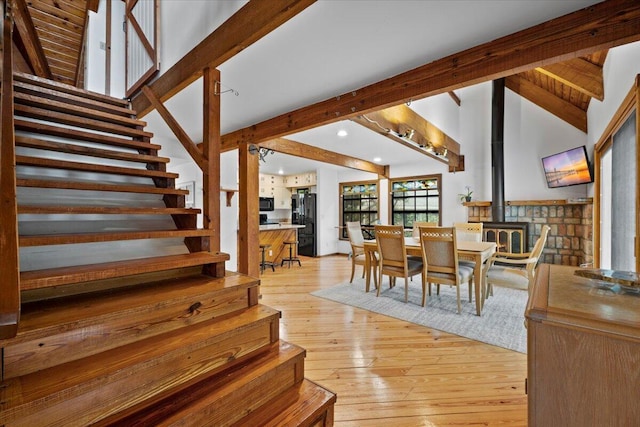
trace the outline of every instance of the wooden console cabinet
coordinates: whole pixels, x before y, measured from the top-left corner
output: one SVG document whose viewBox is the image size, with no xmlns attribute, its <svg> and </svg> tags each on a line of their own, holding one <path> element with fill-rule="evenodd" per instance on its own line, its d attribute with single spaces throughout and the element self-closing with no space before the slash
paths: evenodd
<svg viewBox="0 0 640 427">
<path fill-rule="evenodd" d="M 640 422 L 640 295 L 617 289 L 611 290 L 597 281 L 575 276 L 576 267 L 542 264 L 539 268 L 533 291 L 526 310 L 528 333 L 528 417 L 530 427 L 567 426 L 637 426 Z"/>
</svg>

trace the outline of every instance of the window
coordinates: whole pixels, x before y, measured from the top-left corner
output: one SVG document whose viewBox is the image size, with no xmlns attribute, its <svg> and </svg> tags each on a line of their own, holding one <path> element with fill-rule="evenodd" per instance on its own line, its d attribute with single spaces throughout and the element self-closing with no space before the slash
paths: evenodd
<svg viewBox="0 0 640 427">
<path fill-rule="evenodd" d="M 365 238 L 373 238 L 373 226 L 378 220 L 378 181 L 368 181 L 364 182 L 340 183 L 341 213 L 340 223 L 343 227 L 340 234 L 340 239 L 348 239 L 346 228 L 344 228 L 347 222 L 358 221 L 364 226 Z"/>
<path fill-rule="evenodd" d="M 440 224 L 441 188 L 440 189 L 441 175 L 432 175 L 423 177 L 395 179 L 390 181 L 391 205 L 391 223 L 395 225 L 402 225 L 406 228 L 412 228 L 414 221 L 434 222 Z"/>
</svg>

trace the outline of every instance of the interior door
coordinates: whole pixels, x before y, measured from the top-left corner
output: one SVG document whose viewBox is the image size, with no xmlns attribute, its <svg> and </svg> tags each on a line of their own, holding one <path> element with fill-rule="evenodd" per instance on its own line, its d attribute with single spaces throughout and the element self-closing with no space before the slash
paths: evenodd
<svg viewBox="0 0 640 427">
<path fill-rule="evenodd" d="M 159 68 L 158 45 L 158 0 L 126 0 L 125 18 L 126 38 L 126 96 L 129 97 L 158 72 Z"/>
</svg>

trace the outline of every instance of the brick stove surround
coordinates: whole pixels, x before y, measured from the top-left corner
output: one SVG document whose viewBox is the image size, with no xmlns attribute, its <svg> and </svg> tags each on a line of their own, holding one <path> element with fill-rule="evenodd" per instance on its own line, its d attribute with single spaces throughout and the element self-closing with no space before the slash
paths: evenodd
<svg viewBox="0 0 640 427">
<path fill-rule="evenodd" d="M 548 237 L 542 256 L 541 262 L 553 264 L 576 266 L 593 263 L 593 208 L 592 199 L 585 202 L 572 202 L 564 200 L 526 201 L 510 201 L 505 208 L 505 222 L 528 222 L 528 250 L 530 251 L 540 235 L 541 227 L 546 224 L 550 226 Z M 491 202 L 468 202 L 463 204 L 468 207 L 468 222 L 491 222 Z"/>
</svg>

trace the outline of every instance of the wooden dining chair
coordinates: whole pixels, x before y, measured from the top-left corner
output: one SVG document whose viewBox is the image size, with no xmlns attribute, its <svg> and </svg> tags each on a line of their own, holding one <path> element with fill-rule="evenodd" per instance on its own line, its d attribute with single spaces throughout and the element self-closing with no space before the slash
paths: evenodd
<svg viewBox="0 0 640 427">
<path fill-rule="evenodd" d="M 535 276 L 536 266 L 543 251 L 547 238 L 550 227 L 544 224 L 541 229 L 541 233 L 534 246 L 531 252 L 523 253 L 496 252 L 488 259 L 483 272 L 485 278 L 484 282 L 483 293 L 485 300 L 490 294 L 493 295 L 493 285 L 528 290 L 531 295 L 531 287 Z"/>
<path fill-rule="evenodd" d="M 417 259 L 409 259 L 406 254 L 406 249 L 404 237 L 404 228 L 400 225 L 375 225 L 375 232 L 379 258 L 378 265 L 380 284 L 377 289 L 377 296 L 379 296 L 382 282 L 383 275 L 389 276 L 389 281 L 390 287 L 395 286 L 395 278 L 400 277 L 404 278 L 405 288 L 405 302 L 408 302 L 408 294 L 409 278 L 423 273 L 423 265 L 421 260 Z"/>
<path fill-rule="evenodd" d="M 471 293 L 473 281 L 473 268 L 460 264 L 458 260 L 456 230 L 454 227 L 420 227 L 420 241 L 422 250 L 424 271 L 422 284 L 423 292 L 422 305 L 426 306 L 427 286 L 429 287 L 429 294 L 432 282 L 439 285 L 444 284 L 452 285 L 456 287 L 456 292 L 458 313 L 461 313 L 460 286 L 464 283 L 468 283 L 469 291 L 469 301 L 471 301 Z"/>
<path fill-rule="evenodd" d="M 470 222 L 462 223 L 458 222 L 453 224 L 453 225 L 456 230 L 457 241 L 469 241 L 482 242 L 483 222 L 468 223 Z"/>
<path fill-rule="evenodd" d="M 452 224 L 456 230 L 456 238 L 457 242 L 464 241 L 482 242 L 483 225 L 482 222 L 471 223 L 467 222 L 463 223 L 459 222 Z M 459 260 L 460 264 L 471 267 L 471 268 L 475 268 L 475 262 L 471 260 Z"/>
<path fill-rule="evenodd" d="M 353 281 L 356 265 L 362 265 L 363 267 L 362 278 L 365 274 L 364 267 L 365 263 L 364 240 L 360 222 L 346 222 L 347 233 L 351 249 L 351 257 L 352 265 L 350 283 L 354 282 Z"/>
</svg>

